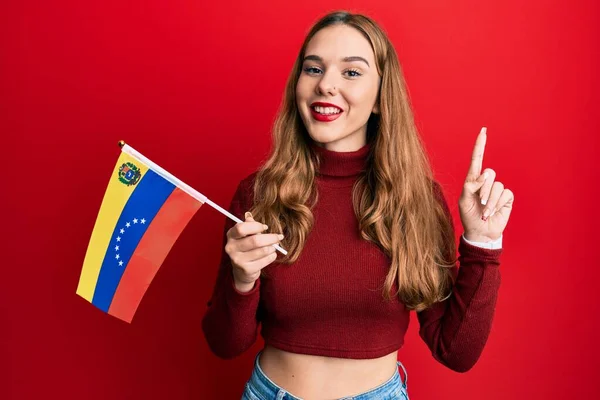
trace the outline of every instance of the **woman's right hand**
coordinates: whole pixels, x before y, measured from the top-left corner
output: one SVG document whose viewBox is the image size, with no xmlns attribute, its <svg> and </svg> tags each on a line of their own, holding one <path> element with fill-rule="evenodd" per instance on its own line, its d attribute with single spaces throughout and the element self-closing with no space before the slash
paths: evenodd
<svg viewBox="0 0 600 400">
<path fill-rule="evenodd" d="M 232 262 L 234 283 L 237 290 L 241 292 L 249 292 L 254 286 L 255 281 L 259 279 L 261 270 L 272 262 L 276 260 L 277 256 L 275 247 L 273 245 L 278 243 L 283 239 L 284 235 L 272 234 L 261 234 L 265 230 L 267 225 L 254 221 L 251 213 L 247 212 L 245 215 L 245 221 L 234 225 L 227 233 L 227 242 L 225 246 L 225 250 Z"/>
</svg>

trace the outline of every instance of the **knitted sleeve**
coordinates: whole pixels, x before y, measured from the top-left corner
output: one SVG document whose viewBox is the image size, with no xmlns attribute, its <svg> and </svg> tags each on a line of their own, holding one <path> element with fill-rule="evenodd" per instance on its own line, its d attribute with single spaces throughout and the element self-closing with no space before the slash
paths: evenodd
<svg viewBox="0 0 600 400">
<path fill-rule="evenodd" d="M 419 334 L 431 351 L 435 359 L 452 370 L 464 373 L 473 367 L 481 355 L 490 333 L 501 279 L 499 266 L 502 249 L 485 249 L 467 243 L 461 234 L 458 249 L 458 264 L 455 268 L 455 283 L 450 297 L 417 314 L 420 326 Z M 441 188 L 437 186 L 438 194 L 444 208 L 452 220 L 449 209 Z"/>
<path fill-rule="evenodd" d="M 253 345 L 257 338 L 258 322 L 257 313 L 260 295 L 260 279 L 256 281 L 253 289 L 244 293 L 238 291 L 234 284 L 231 261 L 224 249 L 227 239 L 227 231 L 235 225 L 235 221 L 227 217 L 223 234 L 221 259 L 212 295 L 207 304 L 208 308 L 205 313 L 202 322 L 203 333 L 212 352 L 219 357 L 226 359 L 233 358 L 241 354 Z M 239 183 L 231 202 L 228 211 L 243 220 L 244 213 L 250 209 L 250 181 L 247 177 Z"/>
</svg>

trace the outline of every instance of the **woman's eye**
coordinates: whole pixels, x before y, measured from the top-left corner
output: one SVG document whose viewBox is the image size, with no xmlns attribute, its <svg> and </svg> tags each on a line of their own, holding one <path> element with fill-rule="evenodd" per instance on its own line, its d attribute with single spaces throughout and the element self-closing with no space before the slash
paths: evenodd
<svg viewBox="0 0 600 400">
<path fill-rule="evenodd" d="M 355 70 L 350 70 L 346 71 L 349 75 L 351 77 L 357 77 L 362 75 L 359 71 Z"/>
<path fill-rule="evenodd" d="M 321 70 L 315 67 L 307 67 L 303 69 L 305 70 L 304 71 L 310 74 L 321 72 L 319 71 Z"/>
</svg>

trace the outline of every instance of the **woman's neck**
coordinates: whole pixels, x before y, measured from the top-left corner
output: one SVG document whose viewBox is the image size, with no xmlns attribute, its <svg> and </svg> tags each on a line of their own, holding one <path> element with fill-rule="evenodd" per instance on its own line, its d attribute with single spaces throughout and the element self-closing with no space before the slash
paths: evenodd
<svg viewBox="0 0 600 400">
<path fill-rule="evenodd" d="M 312 141 L 311 147 L 319 159 L 319 163 L 317 169 L 317 175 L 321 181 L 330 186 L 352 186 L 358 176 L 366 168 L 366 164 L 370 149 L 370 145 L 366 144 L 356 151 L 342 152 L 334 151 L 321 147 Z"/>
</svg>

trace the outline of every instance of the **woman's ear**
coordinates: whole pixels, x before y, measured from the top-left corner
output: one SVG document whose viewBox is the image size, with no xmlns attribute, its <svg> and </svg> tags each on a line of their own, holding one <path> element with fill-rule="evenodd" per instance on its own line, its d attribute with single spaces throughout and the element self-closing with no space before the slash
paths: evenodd
<svg viewBox="0 0 600 400">
<path fill-rule="evenodd" d="M 378 90 L 375 103 L 372 110 L 372 113 L 376 114 L 380 114 L 380 104 L 382 93 L 382 84 L 383 80 L 381 76 L 378 79 Z"/>
<path fill-rule="evenodd" d="M 372 113 L 377 114 L 381 113 L 380 112 L 381 91 L 381 79 L 379 82 L 379 88 L 375 103 L 372 110 Z"/>
</svg>

